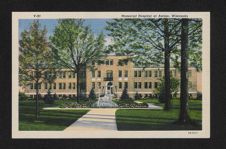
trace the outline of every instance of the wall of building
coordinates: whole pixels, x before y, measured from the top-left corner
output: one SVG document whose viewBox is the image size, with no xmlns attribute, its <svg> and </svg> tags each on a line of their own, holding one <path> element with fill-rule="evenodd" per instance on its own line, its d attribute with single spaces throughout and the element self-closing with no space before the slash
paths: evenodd
<svg viewBox="0 0 226 149">
<path fill-rule="evenodd" d="M 104 88 L 107 82 L 112 82 L 113 87 L 112 89 L 114 94 L 118 97 L 120 97 L 124 88 L 127 83 L 128 85 L 128 93 L 130 97 L 134 97 L 135 93 L 137 92 L 143 96 L 147 96 L 155 93 L 156 85 L 164 75 L 164 67 L 158 68 L 136 68 L 133 63 L 129 61 L 128 63 L 123 65 L 119 65 L 119 61 L 128 58 L 125 56 L 108 56 L 105 60 L 103 64 L 94 63 L 91 69 L 87 67 L 85 73 L 84 77 L 85 81 L 85 88 L 83 91 L 88 95 L 93 86 L 97 95 L 97 96 L 104 93 Z M 73 73 L 66 69 L 62 69 L 63 75 L 62 74 L 55 80 L 56 88 L 55 90 L 52 84 L 52 93 L 61 96 L 65 95 L 70 97 L 76 96 L 76 88 L 77 90 L 76 83 L 77 85 L 76 77 Z M 201 91 L 201 85 L 200 80 L 201 73 L 197 73 L 194 68 L 189 68 L 189 74 L 188 72 L 189 82 L 189 92 L 195 95 L 197 91 Z M 180 79 L 180 72 L 174 68 L 171 68 L 171 76 Z M 29 95 L 34 95 L 35 91 L 34 86 L 32 90 L 28 85 L 23 92 Z M 46 94 L 49 86 L 46 89 L 46 84 L 42 83 L 40 91 L 42 95 Z M 109 76 L 108 78 L 106 73 L 111 71 L 113 74 L 113 78 L 109 80 Z M 119 71 L 123 72 L 119 77 Z M 127 70 L 128 76 L 125 75 Z M 62 88 L 59 90 L 60 84 Z M 136 82 L 137 84 L 137 88 L 135 88 Z M 145 85 L 145 84 L 147 84 L 147 89 Z M 98 76 L 98 71 L 100 73 Z M 141 84 L 141 87 L 138 86 Z M 137 76 L 135 75 L 137 72 Z"/>
</svg>

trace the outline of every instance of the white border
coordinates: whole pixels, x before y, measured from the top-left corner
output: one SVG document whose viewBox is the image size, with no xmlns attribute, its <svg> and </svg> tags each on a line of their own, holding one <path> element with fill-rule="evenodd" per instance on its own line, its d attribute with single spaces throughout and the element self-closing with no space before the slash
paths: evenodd
<svg viewBox="0 0 226 149">
<path fill-rule="evenodd" d="M 210 12 L 13 12 L 12 15 L 12 138 L 210 138 Z M 203 22 L 203 43 L 202 47 L 203 51 L 202 59 L 203 57 L 202 87 L 203 93 L 202 110 L 202 130 L 198 131 L 147 131 L 130 131 L 104 132 L 95 131 L 91 132 L 87 131 L 72 132 L 56 131 L 19 131 L 18 122 L 18 93 L 19 89 L 18 80 L 18 54 L 19 27 L 19 19 L 48 19 L 71 18 L 129 18 L 121 15 L 140 15 L 138 14 L 147 15 L 152 15 L 152 19 L 159 15 L 170 15 L 166 18 L 173 18 L 170 16 L 174 14 L 179 15 L 186 15 L 185 18 L 202 18 Z"/>
</svg>

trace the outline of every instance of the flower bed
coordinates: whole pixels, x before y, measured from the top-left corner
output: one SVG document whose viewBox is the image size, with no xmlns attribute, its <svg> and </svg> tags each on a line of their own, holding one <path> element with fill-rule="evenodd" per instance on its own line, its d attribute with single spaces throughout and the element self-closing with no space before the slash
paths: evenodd
<svg viewBox="0 0 226 149">
<path fill-rule="evenodd" d="M 145 103 L 137 103 L 132 100 L 114 100 L 114 101 L 118 106 L 120 108 L 146 108 L 149 106 Z"/>
<path fill-rule="evenodd" d="M 63 108 L 91 108 L 92 106 L 96 101 L 85 101 L 84 103 L 84 101 L 80 103 L 74 102 L 63 103 L 58 107 Z"/>
</svg>

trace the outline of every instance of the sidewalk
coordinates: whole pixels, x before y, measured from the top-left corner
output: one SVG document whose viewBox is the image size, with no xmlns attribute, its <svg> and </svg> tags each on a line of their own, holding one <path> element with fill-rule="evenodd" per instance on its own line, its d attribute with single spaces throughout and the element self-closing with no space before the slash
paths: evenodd
<svg viewBox="0 0 226 149">
<path fill-rule="evenodd" d="M 72 124 L 63 131 L 96 131 L 94 130 L 101 131 L 99 130 L 108 131 L 116 131 L 117 129 L 117 127 L 115 117 L 116 108 L 94 108 L 96 109 L 92 109 L 86 114 Z"/>
<path fill-rule="evenodd" d="M 155 105 L 151 103 L 147 103 L 148 105 L 148 109 L 164 109 L 162 107 L 158 106 Z"/>
</svg>

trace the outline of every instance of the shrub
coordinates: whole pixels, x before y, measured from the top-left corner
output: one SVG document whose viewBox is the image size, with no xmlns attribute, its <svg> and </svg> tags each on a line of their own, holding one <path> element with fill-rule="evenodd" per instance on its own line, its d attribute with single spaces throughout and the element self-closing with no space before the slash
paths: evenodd
<svg viewBox="0 0 226 149">
<path fill-rule="evenodd" d="M 201 92 L 197 92 L 197 98 L 195 99 L 199 100 L 202 100 L 202 93 Z"/>
<path fill-rule="evenodd" d="M 121 99 L 123 99 L 128 100 L 129 98 L 128 92 L 126 87 L 125 87 L 120 98 Z"/>
<path fill-rule="evenodd" d="M 89 95 L 89 99 L 94 100 L 96 99 L 96 95 L 94 90 L 93 87 L 90 91 Z"/>
<path fill-rule="evenodd" d="M 19 92 L 19 100 L 28 100 L 29 98 L 25 93 Z"/>
<path fill-rule="evenodd" d="M 52 94 L 47 94 L 44 96 L 44 100 L 45 104 L 54 104 L 54 98 L 50 95 Z"/>
<path fill-rule="evenodd" d="M 134 97 L 135 101 L 136 100 L 140 99 L 140 96 L 138 92 L 137 91 Z"/>
</svg>

